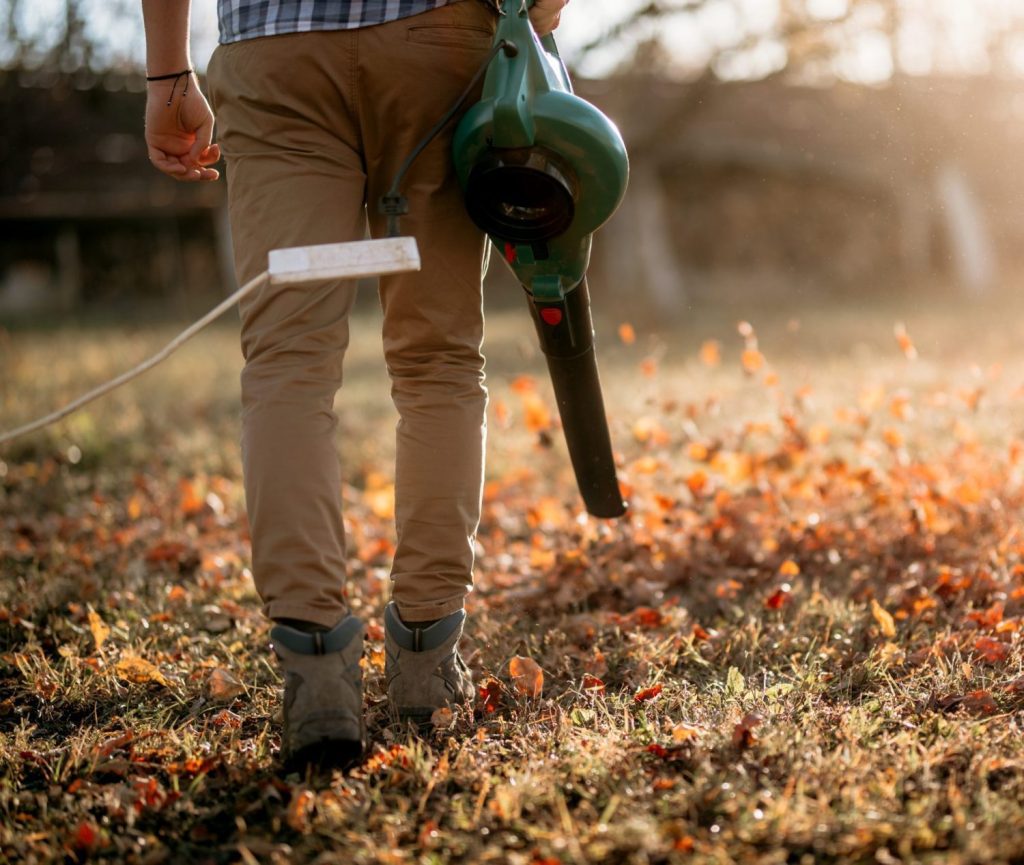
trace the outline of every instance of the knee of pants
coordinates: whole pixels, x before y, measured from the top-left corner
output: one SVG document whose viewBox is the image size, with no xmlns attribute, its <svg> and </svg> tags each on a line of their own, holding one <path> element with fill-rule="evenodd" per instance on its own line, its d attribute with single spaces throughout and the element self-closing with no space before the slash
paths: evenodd
<svg viewBox="0 0 1024 865">
<path fill-rule="evenodd" d="M 248 409 L 261 404 L 283 403 L 313 405 L 330 408 L 336 394 L 342 383 L 343 352 L 339 349 L 317 350 L 282 347 L 278 349 L 253 355 L 248 358 L 240 376 L 243 408 Z"/>
</svg>

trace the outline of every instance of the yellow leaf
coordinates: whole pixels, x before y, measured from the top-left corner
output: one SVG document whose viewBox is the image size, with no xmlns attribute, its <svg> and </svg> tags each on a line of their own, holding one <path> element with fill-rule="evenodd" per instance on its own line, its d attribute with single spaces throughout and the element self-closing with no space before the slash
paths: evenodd
<svg viewBox="0 0 1024 865">
<path fill-rule="evenodd" d="M 887 638 L 895 637 L 896 633 L 895 623 L 892 615 L 881 606 L 876 599 L 872 598 L 871 603 L 872 615 L 880 627 L 883 635 Z"/>
<path fill-rule="evenodd" d="M 540 696 L 543 689 L 544 677 L 543 669 L 530 657 L 516 656 L 509 661 L 509 673 L 512 678 L 516 690 L 521 694 L 535 698 Z"/>
<path fill-rule="evenodd" d="M 140 684 L 155 682 L 166 687 L 170 684 L 156 666 L 142 658 L 135 656 L 125 656 L 114 666 L 114 671 L 118 678 L 131 683 Z"/>
<path fill-rule="evenodd" d="M 88 614 L 88 621 L 90 630 L 94 639 L 96 651 L 99 652 L 107 638 L 109 637 L 111 630 L 96 611 L 89 609 Z"/>
</svg>

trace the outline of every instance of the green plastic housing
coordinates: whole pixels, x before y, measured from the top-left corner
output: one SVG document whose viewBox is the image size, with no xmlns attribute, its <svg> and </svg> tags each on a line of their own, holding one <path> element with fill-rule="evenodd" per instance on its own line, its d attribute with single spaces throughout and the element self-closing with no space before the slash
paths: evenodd
<svg viewBox="0 0 1024 865">
<path fill-rule="evenodd" d="M 453 153 L 457 174 L 464 189 L 474 165 L 489 152 L 537 147 L 556 153 L 575 175 L 575 206 L 572 222 L 562 234 L 548 241 L 545 260 L 536 260 L 527 248 L 517 255 L 506 249 L 506 259 L 526 289 L 537 296 L 554 299 L 577 286 L 585 276 L 590 257 L 591 235 L 610 218 L 623 198 L 628 180 L 628 158 L 623 140 L 616 126 L 602 112 L 573 93 L 569 77 L 551 36 L 538 39 L 529 21 L 525 3 L 505 2 L 494 39 L 514 45 L 514 52 L 499 52 L 489 65 L 481 99 L 465 113 L 454 134 Z M 506 238 L 491 237 L 500 246 Z"/>
</svg>

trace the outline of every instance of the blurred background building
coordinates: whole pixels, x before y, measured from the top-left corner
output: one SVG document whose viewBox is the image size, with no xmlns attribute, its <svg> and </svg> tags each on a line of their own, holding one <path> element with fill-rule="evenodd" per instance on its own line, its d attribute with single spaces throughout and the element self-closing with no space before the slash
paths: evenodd
<svg viewBox="0 0 1024 865">
<path fill-rule="evenodd" d="M 771 297 L 810 289 L 871 295 L 936 288 L 980 294 L 1009 287 L 1024 261 L 1024 173 L 1018 168 L 1024 137 L 1024 5 L 1010 0 L 673 0 L 639 3 L 590 1 L 569 7 L 559 36 L 580 90 L 619 123 L 630 151 L 633 175 L 625 204 L 601 234 L 595 249 L 593 292 L 614 285 L 661 317 L 680 315 L 691 303 L 725 295 Z M 143 92 L 141 17 L 134 0 L 0 1 L 0 319 L 141 305 L 188 311 L 233 286 L 223 184 L 178 184 L 156 173 L 147 162 L 142 138 Z M 212 1 L 196 0 L 196 61 L 202 63 L 212 46 Z"/>
</svg>

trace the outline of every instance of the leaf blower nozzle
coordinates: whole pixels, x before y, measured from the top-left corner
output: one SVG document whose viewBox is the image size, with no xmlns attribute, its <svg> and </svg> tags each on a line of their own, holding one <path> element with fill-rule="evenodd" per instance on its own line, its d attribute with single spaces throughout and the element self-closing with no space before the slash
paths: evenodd
<svg viewBox="0 0 1024 865">
<path fill-rule="evenodd" d="M 628 159 L 622 138 L 612 121 L 574 92 L 552 36 L 538 39 L 528 19 L 528 1 L 504 0 L 480 100 L 468 109 L 456 129 L 453 144 L 454 161 L 471 219 L 492 239 L 525 290 L 542 349 L 545 353 L 568 448 L 581 494 L 590 514 L 615 518 L 624 514 L 598 371 L 586 273 L 590 257 L 592 234 L 614 213 L 624 195 L 628 176 Z"/>
</svg>

